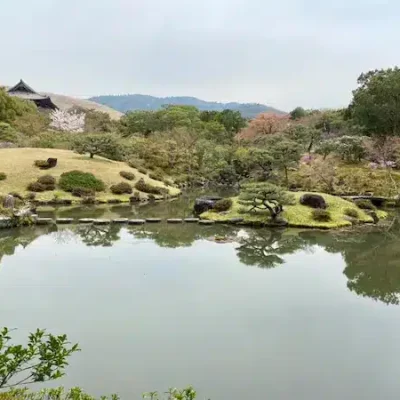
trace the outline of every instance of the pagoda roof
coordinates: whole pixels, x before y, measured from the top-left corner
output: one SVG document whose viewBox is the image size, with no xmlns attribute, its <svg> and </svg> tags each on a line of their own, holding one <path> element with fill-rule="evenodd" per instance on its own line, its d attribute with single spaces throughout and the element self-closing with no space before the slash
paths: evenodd
<svg viewBox="0 0 400 400">
<path fill-rule="evenodd" d="M 8 90 L 8 94 L 11 96 L 15 96 L 26 100 L 43 100 L 48 98 L 48 96 L 44 96 L 38 93 L 27 84 L 21 79 L 20 82 Z"/>
</svg>

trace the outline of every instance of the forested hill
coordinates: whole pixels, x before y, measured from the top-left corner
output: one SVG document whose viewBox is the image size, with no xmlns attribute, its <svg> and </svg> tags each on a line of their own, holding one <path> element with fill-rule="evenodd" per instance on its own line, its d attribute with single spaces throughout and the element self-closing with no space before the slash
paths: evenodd
<svg viewBox="0 0 400 400">
<path fill-rule="evenodd" d="M 220 111 L 227 109 L 240 111 L 243 117 L 247 118 L 251 118 L 263 112 L 273 112 L 279 114 L 284 114 L 284 112 L 262 104 L 250 103 L 238 103 L 234 102 L 228 103 L 210 102 L 198 99 L 194 97 L 166 97 L 162 98 L 138 94 L 131 94 L 127 95 L 109 95 L 93 97 L 90 100 L 110 107 L 121 112 L 125 112 L 135 110 L 155 110 L 159 109 L 164 105 L 187 105 L 194 106 L 201 110 Z"/>
</svg>

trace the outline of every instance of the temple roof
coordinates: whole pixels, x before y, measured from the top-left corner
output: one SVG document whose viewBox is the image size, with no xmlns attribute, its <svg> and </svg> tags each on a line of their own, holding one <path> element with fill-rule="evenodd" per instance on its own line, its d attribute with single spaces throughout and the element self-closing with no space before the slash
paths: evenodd
<svg viewBox="0 0 400 400">
<path fill-rule="evenodd" d="M 43 100 L 49 98 L 46 96 L 44 96 L 40 94 L 35 91 L 21 79 L 20 82 L 13 87 L 9 89 L 8 88 L 8 93 L 10 96 L 14 96 L 27 100 Z"/>
</svg>

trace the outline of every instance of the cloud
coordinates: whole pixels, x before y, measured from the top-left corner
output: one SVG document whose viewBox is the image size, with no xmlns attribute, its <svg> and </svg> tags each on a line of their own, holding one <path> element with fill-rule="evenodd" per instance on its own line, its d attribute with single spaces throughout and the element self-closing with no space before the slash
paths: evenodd
<svg viewBox="0 0 400 400">
<path fill-rule="evenodd" d="M 298 105 L 306 107 L 339 107 L 348 104 L 358 75 L 368 69 L 392 66 L 399 63 L 397 39 L 400 33 L 396 18 L 400 11 L 400 5 L 394 0 L 381 4 L 374 0 L 338 0 L 333 3 L 310 0 L 301 3 L 296 0 L 282 0 L 275 2 L 260 0 L 205 0 L 198 2 L 179 0 L 140 2 L 136 0 L 71 0 L 67 2 L 56 0 L 14 0 L 2 6 L 1 38 L 7 38 L 2 44 L 0 81 L 10 85 L 22 77 L 39 90 L 82 96 L 112 93 L 138 93 L 160 95 L 191 95 L 209 100 L 261 102 L 288 110 Z"/>
</svg>

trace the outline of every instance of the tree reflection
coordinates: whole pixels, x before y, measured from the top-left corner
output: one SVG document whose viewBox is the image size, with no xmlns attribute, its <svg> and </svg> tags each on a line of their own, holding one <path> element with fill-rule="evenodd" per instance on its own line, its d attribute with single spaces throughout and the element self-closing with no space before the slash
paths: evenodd
<svg viewBox="0 0 400 400">
<path fill-rule="evenodd" d="M 83 243 L 89 246 L 97 246 L 108 247 L 112 246 L 114 242 L 118 241 L 120 239 L 119 234 L 121 227 L 115 224 L 107 225 L 81 225 L 76 227 L 75 232 L 81 239 Z"/>
<path fill-rule="evenodd" d="M 261 268 L 274 268 L 284 263 L 285 262 L 283 256 L 291 254 L 304 247 L 305 243 L 299 235 L 289 233 L 291 231 L 274 229 L 274 230 L 261 229 L 248 232 L 248 236 L 240 240 L 240 245 L 237 249 L 237 254 L 241 262 L 247 265 L 254 266 Z"/>
</svg>

